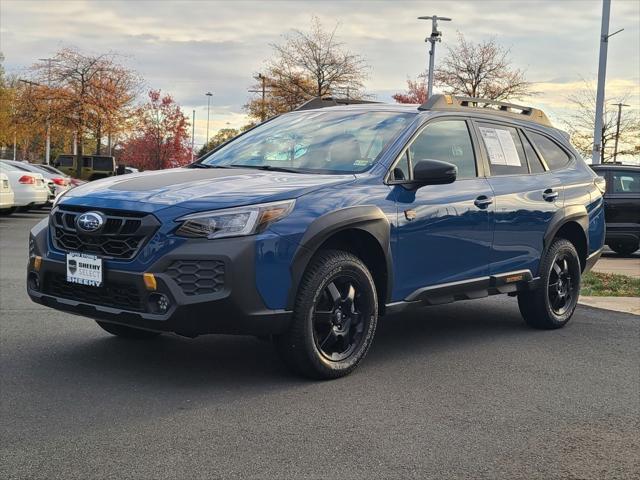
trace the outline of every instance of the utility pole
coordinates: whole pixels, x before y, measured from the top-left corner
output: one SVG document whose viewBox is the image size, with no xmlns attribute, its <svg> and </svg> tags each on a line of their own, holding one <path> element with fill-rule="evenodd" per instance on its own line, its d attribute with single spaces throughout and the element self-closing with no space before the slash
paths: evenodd
<svg viewBox="0 0 640 480">
<path fill-rule="evenodd" d="M 598 77 L 596 101 L 596 108 L 592 157 L 592 164 L 600 164 L 603 155 L 602 148 L 603 118 L 607 56 L 609 38 L 625 29 L 621 29 L 609 35 L 609 25 L 611 0 L 603 0 L 601 29 L 599 58 Z"/>
<path fill-rule="evenodd" d="M 615 104 L 618 108 L 618 113 L 616 129 L 614 148 L 613 161 L 616 162 L 617 158 L 617 154 L 619 138 L 620 127 L 621 119 L 622 107 L 629 106 L 631 106 L 630 105 L 620 102 Z"/>
<path fill-rule="evenodd" d="M 258 73 L 254 78 L 261 82 L 261 90 L 248 90 L 248 92 L 253 93 L 261 93 L 261 115 L 260 113 L 261 122 L 264 122 L 266 119 L 266 83 L 267 77 L 260 73 Z"/>
<path fill-rule="evenodd" d="M 209 131 L 210 111 L 210 104 L 213 93 L 209 91 L 205 95 L 208 97 L 207 102 L 207 118 L 206 135 L 206 139 L 205 146 L 208 145 Z"/>
<path fill-rule="evenodd" d="M 191 144 L 192 154 L 192 162 L 194 161 L 195 157 L 194 147 L 195 135 L 195 119 L 196 113 L 195 108 L 192 112 L 192 140 Z"/>
<path fill-rule="evenodd" d="M 436 43 L 441 41 L 442 32 L 438 31 L 437 25 L 438 20 L 443 21 L 450 21 L 453 19 L 446 17 L 439 17 L 436 15 L 431 16 L 424 16 L 418 17 L 418 19 L 425 20 L 432 20 L 432 31 L 429 37 L 425 38 L 425 42 L 429 42 L 431 44 L 429 52 L 428 82 L 428 86 L 427 99 L 432 96 L 434 76 L 435 52 Z"/>
</svg>

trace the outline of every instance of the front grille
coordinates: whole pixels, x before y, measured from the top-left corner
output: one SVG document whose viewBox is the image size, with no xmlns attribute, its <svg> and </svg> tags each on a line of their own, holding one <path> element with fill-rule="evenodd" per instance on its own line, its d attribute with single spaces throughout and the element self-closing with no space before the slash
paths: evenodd
<svg viewBox="0 0 640 480">
<path fill-rule="evenodd" d="M 191 260 L 175 260 L 164 272 L 175 281 L 186 295 L 196 295 L 216 293 L 220 291 L 224 288 L 225 265 L 222 260 L 207 260 L 203 261 Z"/>
<path fill-rule="evenodd" d="M 50 273 L 46 275 L 43 285 L 44 293 L 58 297 L 90 304 L 104 306 L 126 310 L 137 311 L 143 311 L 142 297 L 135 285 L 113 283 L 105 284 L 101 287 L 94 287 L 67 282 L 65 275 L 54 273 Z"/>
<path fill-rule="evenodd" d="M 76 227 L 76 220 L 79 215 L 92 209 L 84 207 L 77 207 L 63 206 L 55 209 L 52 213 L 52 239 L 54 246 L 60 250 L 96 254 L 104 258 L 130 259 L 134 257 L 159 226 L 159 222 L 152 215 L 133 212 L 99 211 L 105 216 L 105 224 L 99 232 L 94 234 L 80 233 Z"/>
</svg>

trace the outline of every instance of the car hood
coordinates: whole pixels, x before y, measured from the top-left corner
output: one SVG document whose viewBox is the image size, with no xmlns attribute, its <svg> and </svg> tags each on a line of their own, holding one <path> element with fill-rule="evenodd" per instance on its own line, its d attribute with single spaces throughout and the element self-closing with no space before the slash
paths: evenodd
<svg viewBox="0 0 640 480">
<path fill-rule="evenodd" d="M 251 169 L 222 169 L 178 168 L 176 169 L 130 174 L 90 182 L 68 191 L 62 199 L 60 203 L 153 212 L 166 207 L 179 207 L 194 211 L 210 210 L 295 198 L 321 187 L 354 181 L 355 175 L 328 175 L 276 172 Z"/>
</svg>

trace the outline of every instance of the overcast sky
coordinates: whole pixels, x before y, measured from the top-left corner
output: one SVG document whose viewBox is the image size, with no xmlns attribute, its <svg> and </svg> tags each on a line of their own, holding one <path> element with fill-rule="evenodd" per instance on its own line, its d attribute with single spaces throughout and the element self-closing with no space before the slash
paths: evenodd
<svg viewBox="0 0 640 480">
<path fill-rule="evenodd" d="M 19 74 L 37 59 L 50 56 L 62 47 L 73 46 L 92 53 L 112 51 L 125 55 L 123 62 L 139 71 L 149 86 L 171 93 L 189 115 L 196 108 L 196 143 L 204 142 L 206 118 L 206 90 L 214 91 L 211 130 L 245 123 L 242 105 L 246 102 L 253 75 L 258 72 L 271 51 L 269 44 L 280 41 L 288 29 L 307 29 L 313 14 L 329 29 L 339 23 L 338 34 L 351 50 L 364 56 L 371 67 L 366 89 L 380 100 L 388 101 L 393 93 L 404 88 L 407 76 L 414 76 L 426 70 L 427 48 L 424 40 L 431 26 L 415 17 L 434 14 L 452 17 L 454 21 L 442 24 L 443 42 L 438 48 L 438 55 L 445 55 L 447 45 L 455 41 L 457 30 L 471 40 L 478 41 L 494 36 L 499 43 L 511 49 L 514 65 L 524 69 L 540 94 L 528 101 L 545 109 L 552 117 L 559 118 L 566 110 L 566 97 L 582 84 L 582 79 L 596 79 L 602 0 L 470 1 L 195 1 L 27 0 L 0 0 L 0 50 L 5 56 L 5 70 Z M 630 102 L 637 107 L 640 101 L 640 0 L 612 0 L 611 32 L 622 28 L 626 30 L 610 39 L 607 90 L 608 97 L 631 92 Z"/>
</svg>

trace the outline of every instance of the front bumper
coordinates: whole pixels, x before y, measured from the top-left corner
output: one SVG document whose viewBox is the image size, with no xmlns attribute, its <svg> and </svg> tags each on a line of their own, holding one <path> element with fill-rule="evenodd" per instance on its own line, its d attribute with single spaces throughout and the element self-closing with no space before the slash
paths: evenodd
<svg viewBox="0 0 640 480">
<path fill-rule="evenodd" d="M 267 309 L 255 286 L 255 241 L 252 237 L 215 240 L 215 245 L 209 240 L 192 240 L 180 245 L 151 265 L 146 272 L 154 273 L 157 283 L 156 291 L 146 290 L 142 272 L 132 272 L 104 266 L 103 287 L 78 286 L 66 283 L 66 263 L 43 255 L 47 247 L 47 227 L 30 239 L 30 256 L 28 270 L 27 291 L 33 301 L 59 310 L 100 320 L 149 330 L 171 332 L 190 337 L 212 333 L 260 335 L 279 334 L 287 328 L 291 315 L 289 311 Z M 158 313 L 153 302 L 153 293 L 165 295 L 169 300 L 169 307 L 165 314 Z M 37 256 L 42 257 L 38 270 L 33 259 Z"/>
</svg>

